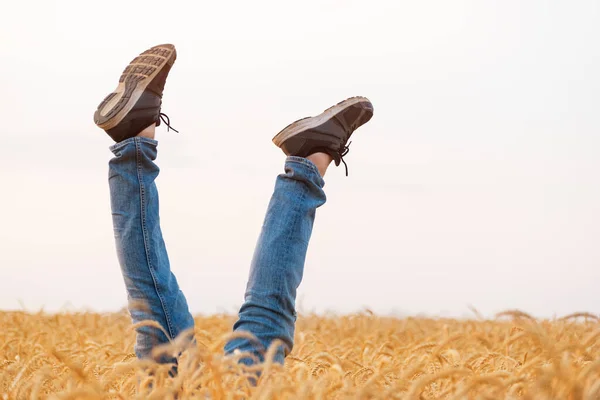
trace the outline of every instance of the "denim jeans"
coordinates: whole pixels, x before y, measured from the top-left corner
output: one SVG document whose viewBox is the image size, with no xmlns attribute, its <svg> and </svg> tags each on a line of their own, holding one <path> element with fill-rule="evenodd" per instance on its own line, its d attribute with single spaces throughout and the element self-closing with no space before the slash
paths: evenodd
<svg viewBox="0 0 600 400">
<path fill-rule="evenodd" d="M 155 162 L 158 142 L 149 138 L 133 137 L 110 147 L 115 157 L 109 162 L 109 181 L 114 232 L 118 257 L 127 290 L 130 314 L 134 323 L 150 320 L 160 324 L 165 332 L 151 326 L 137 328 L 135 351 L 138 358 L 149 358 L 154 347 L 166 343 L 193 327 L 194 323 L 185 298 L 171 269 L 160 226 L 158 193 L 155 181 L 160 171 Z M 276 339 L 281 343 L 275 355 L 275 361 L 283 363 L 284 357 L 292 350 L 296 316 L 295 305 L 296 291 L 302 280 L 305 259 L 314 221 L 316 208 L 325 203 L 324 182 L 315 165 L 305 158 L 288 157 L 285 164 L 285 172 L 277 177 L 274 192 L 269 205 L 251 265 L 245 296 L 234 331 L 249 332 L 258 340 L 238 338 L 226 343 L 225 352 L 229 354 L 235 351 L 249 352 L 262 361 L 265 352 Z M 163 358 L 156 361 L 165 362 L 175 361 Z"/>
</svg>

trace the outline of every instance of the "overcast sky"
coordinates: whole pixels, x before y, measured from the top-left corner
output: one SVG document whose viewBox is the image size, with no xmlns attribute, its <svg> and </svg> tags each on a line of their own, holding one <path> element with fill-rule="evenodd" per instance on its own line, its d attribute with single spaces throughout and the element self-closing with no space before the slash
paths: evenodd
<svg viewBox="0 0 600 400">
<path fill-rule="evenodd" d="M 380 313 L 468 316 L 470 303 L 486 315 L 516 307 L 542 317 L 581 311 L 600 313 L 600 47 L 600 3 L 596 1 L 314 1 L 104 1 L 97 4 L 83 1 L 14 1 L 4 4 L 0 36 L 0 113 L 3 125 L 0 164 L 0 309 L 57 310 L 66 309 L 118 310 L 126 304 L 124 287 L 115 255 L 107 181 L 110 138 L 93 125 L 92 117 L 98 103 L 115 87 L 121 71 L 136 54 L 158 43 L 175 43 L 179 56 L 168 80 L 163 108 L 181 135 L 158 128 L 162 224 L 173 267 L 194 313 L 235 312 L 242 301 L 249 264 L 275 178 L 282 170 L 284 155 L 270 142 L 273 135 L 295 119 L 315 114 L 349 96 L 367 95 L 376 107 L 373 120 L 355 133 L 348 161 L 350 176 L 345 179 L 343 168 L 333 169 L 326 175 L 328 203 L 319 209 L 298 302 L 300 310 L 348 312 L 369 308 Z"/>
</svg>

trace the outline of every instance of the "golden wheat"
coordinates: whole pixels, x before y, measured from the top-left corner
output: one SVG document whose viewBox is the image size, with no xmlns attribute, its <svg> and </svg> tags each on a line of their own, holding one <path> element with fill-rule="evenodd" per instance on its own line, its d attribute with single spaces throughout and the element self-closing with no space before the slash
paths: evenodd
<svg viewBox="0 0 600 400">
<path fill-rule="evenodd" d="M 556 320 L 538 320 L 527 314 L 514 310 L 499 314 L 495 320 L 470 320 L 378 317 L 369 312 L 346 316 L 303 316 L 298 319 L 295 348 L 283 367 L 269 362 L 260 367 L 261 376 L 256 386 L 249 384 L 259 367 L 244 367 L 236 363 L 241 354 L 227 359 L 222 354 L 223 344 L 229 339 L 234 317 L 224 315 L 196 317 L 197 345 L 181 354 L 177 377 L 169 376 L 168 367 L 137 360 L 132 352 L 135 337 L 129 317 L 125 312 L 114 314 L 79 313 L 50 315 L 41 313 L 0 312 L 0 392 L 3 399 L 357 399 L 600 399 L 600 322 L 597 316 L 587 313 L 578 313 Z M 183 343 L 177 340 L 161 351 L 179 353 Z"/>
</svg>

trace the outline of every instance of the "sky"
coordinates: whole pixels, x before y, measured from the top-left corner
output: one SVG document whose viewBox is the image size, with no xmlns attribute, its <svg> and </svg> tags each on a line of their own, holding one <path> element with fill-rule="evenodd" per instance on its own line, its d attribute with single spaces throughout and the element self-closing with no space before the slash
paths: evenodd
<svg viewBox="0 0 600 400">
<path fill-rule="evenodd" d="M 273 136 L 292 121 L 318 113 L 341 100 L 356 95 L 368 96 L 376 110 L 372 120 L 353 134 L 347 179 L 342 168 L 331 168 L 326 177 L 327 204 L 318 210 L 297 305 L 298 311 L 348 313 L 369 309 L 380 314 L 448 316 L 472 316 L 470 305 L 489 318 L 499 311 L 517 308 L 540 317 L 560 316 L 579 311 L 600 313 L 600 156 L 600 47 L 600 2 L 588 0 L 574 2 L 457 0 L 453 1 L 350 0 L 258 1 L 105 1 L 97 4 L 67 0 L 5 3 L 0 31 L 0 114 L 3 122 L 0 167 L 0 309 L 114 311 L 126 306 L 126 296 L 114 248 L 107 180 L 110 138 L 93 124 L 92 115 L 102 99 L 115 88 L 121 72 L 134 56 L 155 44 L 174 43 L 179 56 L 168 80 L 162 108 L 180 135 L 158 127 L 161 207 L 161 222 L 174 271 L 194 314 L 235 313 L 242 301 L 250 261 L 277 174 L 283 171 L 284 154 L 270 142 Z"/>
</svg>

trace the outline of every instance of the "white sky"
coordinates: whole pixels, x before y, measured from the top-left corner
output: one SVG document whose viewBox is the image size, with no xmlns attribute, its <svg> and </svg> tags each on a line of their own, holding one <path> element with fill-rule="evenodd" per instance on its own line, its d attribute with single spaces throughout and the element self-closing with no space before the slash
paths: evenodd
<svg viewBox="0 0 600 400">
<path fill-rule="evenodd" d="M 276 176 L 282 169 L 284 156 L 269 140 L 291 121 L 316 113 L 353 94 L 368 96 L 376 106 L 373 121 L 356 132 L 349 157 L 350 178 L 344 178 L 343 168 L 333 169 L 327 175 L 328 202 L 318 213 L 299 300 L 300 310 L 349 312 L 368 307 L 378 312 L 467 316 L 470 303 L 486 315 L 514 307 L 543 317 L 581 311 L 600 313 L 600 156 L 600 49 L 600 4 L 596 1 L 317 1 L 104 1 L 97 4 L 83 1 L 12 1 L 3 3 L 3 21 L 0 25 L 0 114 L 3 122 L 0 164 L 0 307 L 57 310 L 65 307 L 116 310 L 125 305 L 125 293 L 114 250 L 107 181 L 110 139 L 92 124 L 92 115 L 98 103 L 113 89 L 123 68 L 136 54 L 155 44 L 170 42 L 177 45 L 179 58 L 168 80 L 163 109 L 182 135 L 158 130 L 162 224 L 173 267 L 194 313 L 235 312 L 242 300 L 249 263 Z"/>
</svg>

